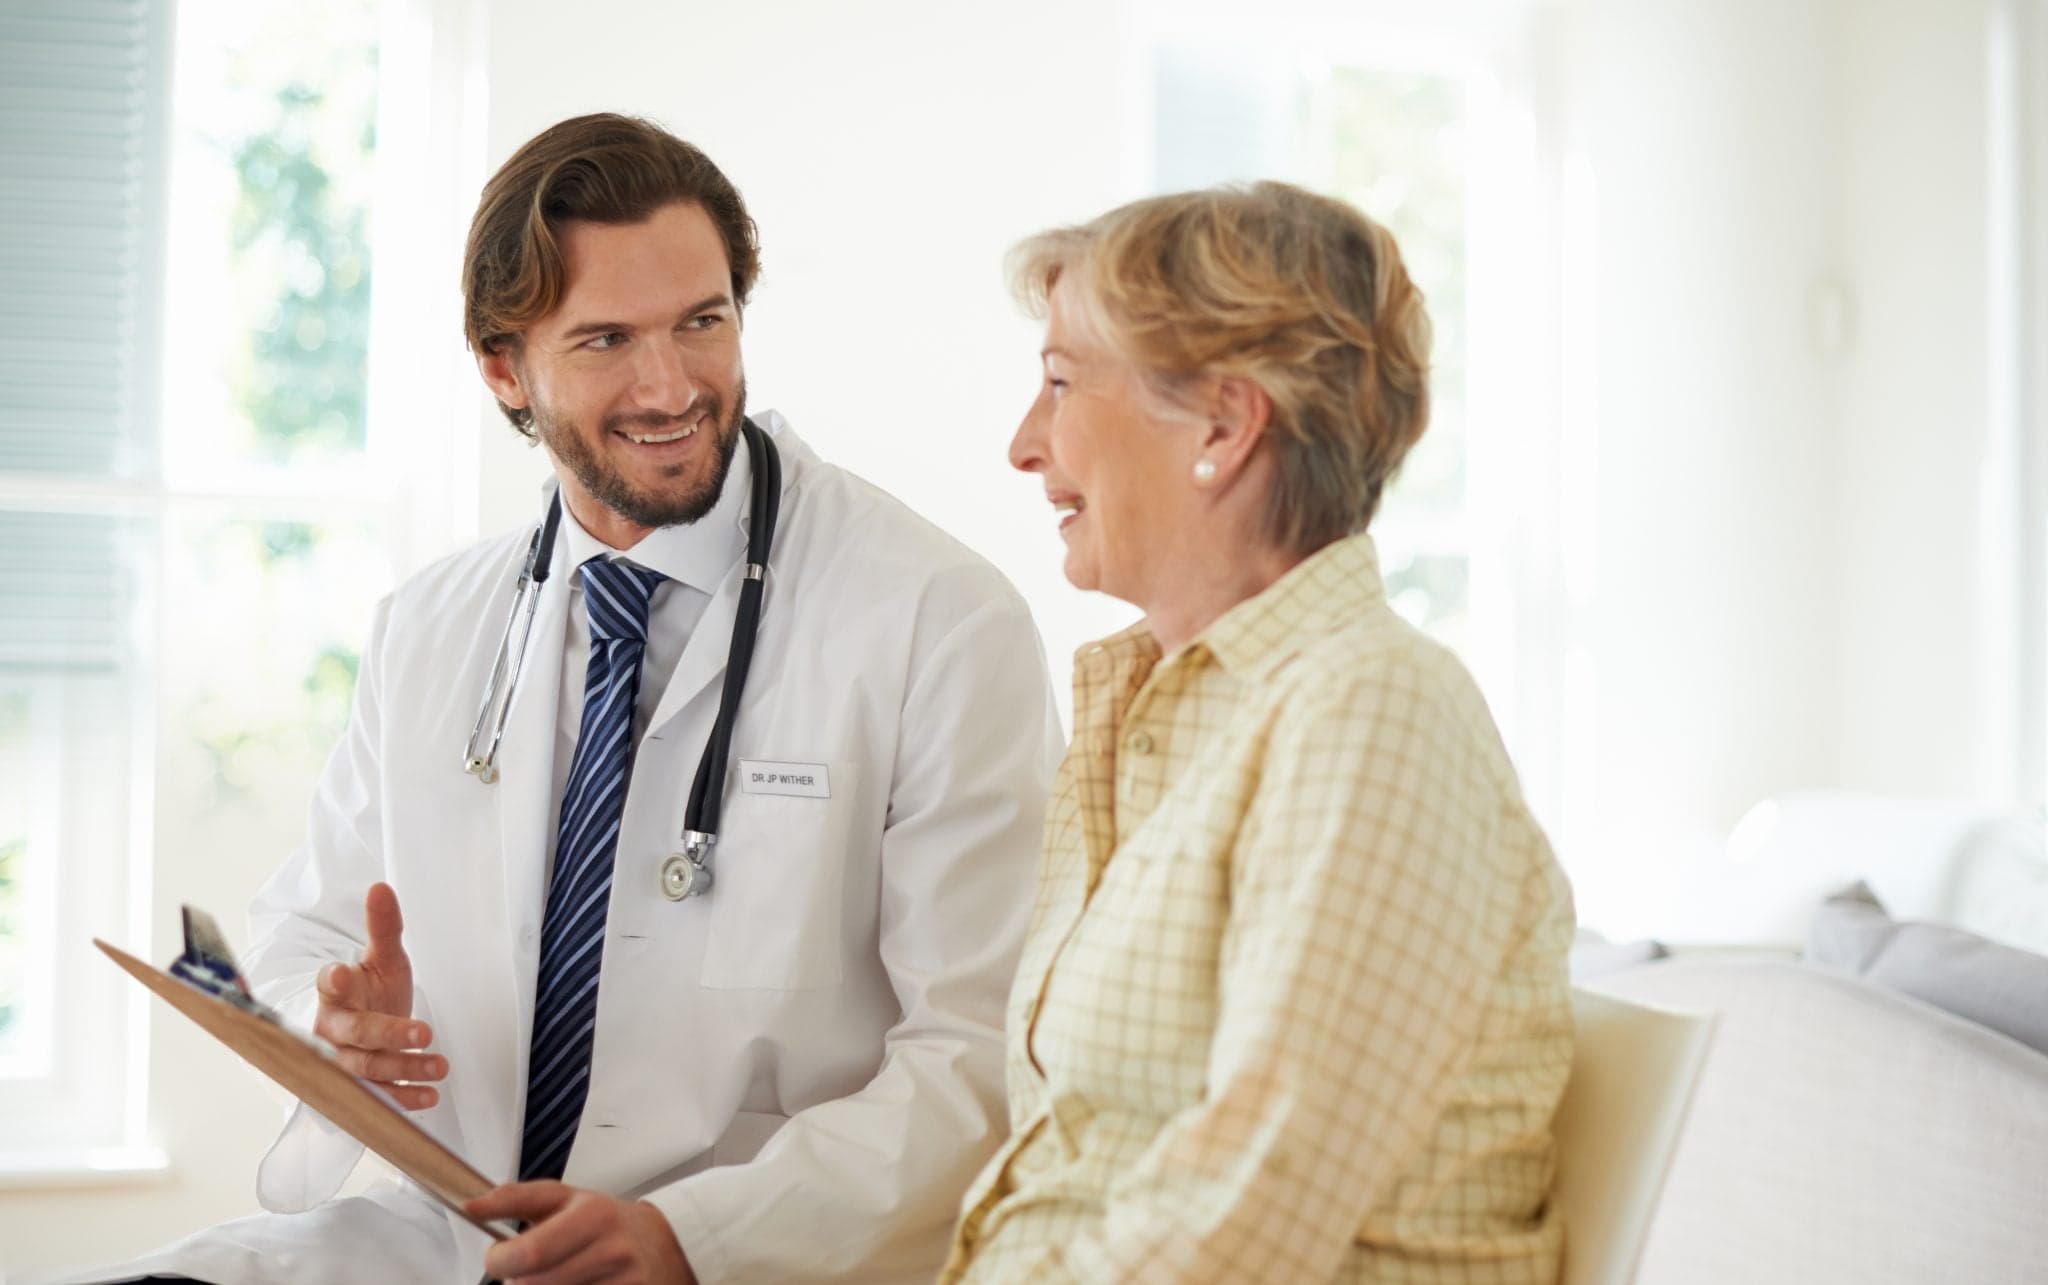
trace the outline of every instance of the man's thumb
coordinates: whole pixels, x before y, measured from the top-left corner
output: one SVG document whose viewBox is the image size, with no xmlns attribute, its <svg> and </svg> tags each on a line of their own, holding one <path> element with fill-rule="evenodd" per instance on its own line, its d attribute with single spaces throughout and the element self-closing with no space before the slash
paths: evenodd
<svg viewBox="0 0 2048 1285">
<path fill-rule="evenodd" d="M 338 963 L 329 965 L 320 971 L 317 981 L 318 992 L 331 1006 L 351 1008 L 360 1006 L 356 972 L 354 968 Z"/>
<path fill-rule="evenodd" d="M 396 892 L 387 884 L 380 882 L 371 886 L 367 894 L 365 906 L 368 944 L 364 959 L 388 963 L 404 961 L 404 952 L 402 943 L 403 921 Z"/>
</svg>

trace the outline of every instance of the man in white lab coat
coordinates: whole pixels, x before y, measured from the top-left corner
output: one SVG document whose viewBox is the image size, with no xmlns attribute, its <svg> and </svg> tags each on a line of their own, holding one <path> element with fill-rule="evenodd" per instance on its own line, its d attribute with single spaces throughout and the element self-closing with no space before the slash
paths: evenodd
<svg viewBox="0 0 2048 1285">
<path fill-rule="evenodd" d="M 1004 996 L 1031 901 L 1044 795 L 1059 744 L 1042 654 L 1026 605 L 993 568 L 874 488 L 817 458 L 773 412 L 754 416 L 780 461 L 780 502 L 753 660 L 735 718 L 709 892 L 677 896 L 685 806 L 719 708 L 743 583 L 758 459 L 743 443 L 740 316 L 758 267 L 753 228 L 737 193 L 702 153 L 642 121 L 603 115 L 563 122 L 526 144 L 486 186 L 465 260 L 468 332 L 482 375 L 510 419 L 550 452 L 565 509 L 489 785 L 464 772 L 463 757 L 534 529 L 486 541 L 427 568 L 381 604 L 362 661 L 352 722 L 315 794 L 308 840 L 256 899 L 250 974 L 261 997 L 313 1027 L 481 1173 L 509 1182 L 468 1212 L 528 1229 L 498 1246 L 407 1184 L 334 1200 L 361 1148 L 302 1106 L 260 1168 L 264 1214 L 203 1232 L 119 1274 L 175 1274 L 218 1282 L 542 1280 L 916 1280 L 937 1270 L 961 1190 L 1000 1139 Z"/>
</svg>

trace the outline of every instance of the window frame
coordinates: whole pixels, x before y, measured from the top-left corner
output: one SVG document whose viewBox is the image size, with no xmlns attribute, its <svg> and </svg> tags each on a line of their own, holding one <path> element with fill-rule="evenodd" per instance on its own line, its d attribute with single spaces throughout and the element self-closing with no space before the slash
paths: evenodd
<svg viewBox="0 0 2048 1285">
<path fill-rule="evenodd" d="M 143 4 L 156 62 L 153 163 L 144 179 L 141 237 L 152 253 L 136 279 L 136 412 L 155 428 L 137 479 L 0 470 L 0 511 L 86 514 L 135 525 L 139 585 L 123 679 L 124 844 L 98 864 L 70 861 L 62 837 L 48 896 L 63 906 L 36 940 L 48 942 L 55 1013 L 62 1018 L 49 1055 L 58 1073 L 112 1048 L 111 1070 L 53 1122 L 52 1093 L 20 1093 L 27 1078 L 0 1073 L 0 1190 L 46 1189 L 145 1179 L 167 1172 L 177 1160 L 157 1143 L 151 1105 L 152 1025 L 167 1016 L 86 944 L 98 935 L 156 963 L 175 953 L 180 851 L 196 836 L 167 834 L 158 792 L 172 698 L 159 664 L 169 613 L 193 606 L 163 601 L 167 559 L 160 538 L 180 520 L 358 522 L 376 530 L 396 584 L 430 557 L 475 535 L 478 509 L 477 462 L 483 425 L 475 373 L 459 347 L 460 309 L 437 290 L 429 304 L 416 281 L 444 279 L 459 251 L 470 203 L 483 178 L 485 101 L 481 95 L 482 27 L 462 0 L 375 0 L 379 27 L 378 144 L 372 164 L 371 287 L 365 442 L 346 468 L 225 469 L 205 477 L 165 469 L 176 420 L 165 405 L 166 260 L 172 220 L 170 162 L 179 121 L 170 89 L 177 53 L 171 4 Z M 442 429 L 421 435 L 414 426 L 422 417 Z M 420 351 L 449 354 L 446 361 L 417 361 Z M 29 1128 L 37 1111 L 59 1127 Z M 209 907 L 233 920 L 241 906 Z"/>
</svg>

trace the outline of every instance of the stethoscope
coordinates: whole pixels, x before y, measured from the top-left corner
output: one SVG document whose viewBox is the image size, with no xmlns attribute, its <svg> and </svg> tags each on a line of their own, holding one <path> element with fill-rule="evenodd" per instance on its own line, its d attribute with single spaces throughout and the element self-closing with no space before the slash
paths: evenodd
<svg viewBox="0 0 2048 1285">
<path fill-rule="evenodd" d="M 758 629 L 764 581 L 778 515 L 781 489 L 779 454 L 770 437 L 749 419 L 741 425 L 752 465 L 748 549 L 726 669 L 714 726 L 691 787 L 685 814 L 681 851 L 666 858 L 659 873 L 662 891 L 671 901 L 706 894 L 712 885 L 711 851 L 716 841 L 734 723 L 750 666 Z M 464 770 L 488 785 L 498 781 L 496 757 L 530 638 L 540 592 L 549 575 L 562 506 L 558 487 L 551 497 L 545 517 L 531 539 L 502 638 L 464 756 Z"/>
</svg>

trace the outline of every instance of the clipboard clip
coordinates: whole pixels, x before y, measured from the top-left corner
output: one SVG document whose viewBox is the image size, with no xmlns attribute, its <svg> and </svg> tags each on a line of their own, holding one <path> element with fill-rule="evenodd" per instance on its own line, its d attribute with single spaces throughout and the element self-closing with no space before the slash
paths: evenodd
<svg viewBox="0 0 2048 1285">
<path fill-rule="evenodd" d="M 281 1014 L 255 998 L 217 922 L 207 913 L 188 904 L 181 907 L 184 935 L 184 950 L 170 965 L 167 972 L 204 993 L 280 1027 L 284 1025 Z"/>
</svg>

